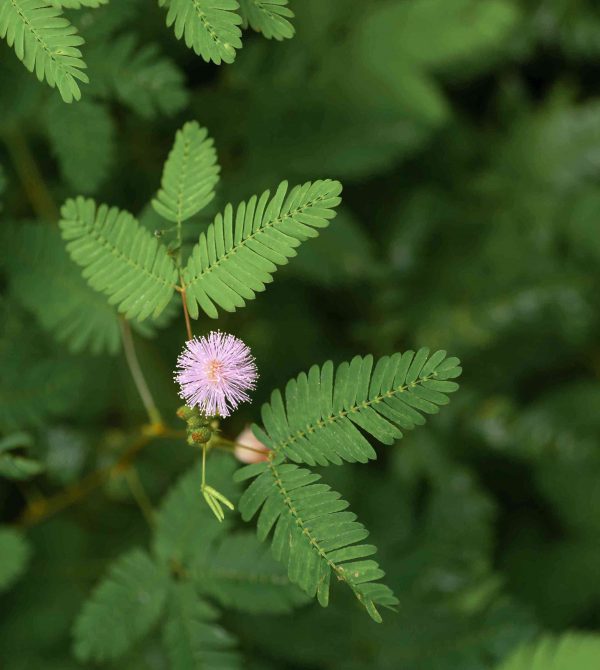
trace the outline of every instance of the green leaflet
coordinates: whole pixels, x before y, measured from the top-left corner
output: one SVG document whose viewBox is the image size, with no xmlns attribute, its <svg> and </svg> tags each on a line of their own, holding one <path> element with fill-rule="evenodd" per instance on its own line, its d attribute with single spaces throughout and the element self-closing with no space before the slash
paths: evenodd
<svg viewBox="0 0 600 670">
<path fill-rule="evenodd" d="M 84 42 L 74 27 L 63 15 L 59 8 L 51 6 L 44 0 L 0 0 L 0 34 L 15 51 L 16 55 L 30 72 L 34 72 L 40 81 L 45 80 L 52 88 L 57 87 L 64 102 L 69 103 L 82 97 L 77 81 L 88 83 L 88 77 L 82 70 L 86 67 L 79 48 Z"/>
<path fill-rule="evenodd" d="M 130 319 L 135 318 L 141 321 L 152 315 L 156 319 L 171 300 L 177 279 L 177 271 L 174 263 L 164 247 L 127 212 L 103 205 L 97 206 L 94 201 L 79 197 L 67 201 L 62 208 L 60 225 L 63 237 L 67 242 L 67 249 L 73 260 L 83 268 L 83 276 L 94 289 L 109 295 L 109 303 L 117 305 L 120 312 Z"/>
<path fill-rule="evenodd" d="M 166 622 L 164 628 L 163 640 L 170 663 L 170 670 L 203 670 L 207 668 L 234 670 L 241 667 L 241 660 L 236 650 L 234 638 L 216 623 L 217 612 L 199 597 L 190 583 L 174 584 L 171 590 Z"/>
<path fill-rule="evenodd" d="M 0 527 L 0 592 L 10 586 L 17 580 L 24 570 L 28 561 L 30 552 L 28 546 L 20 533 L 12 529 Z"/>
<path fill-rule="evenodd" d="M 272 393 L 270 403 L 263 405 L 261 415 L 266 434 L 258 427 L 254 427 L 257 437 L 278 454 L 296 462 L 312 465 L 339 464 L 343 461 L 364 463 L 377 456 L 362 432 L 369 434 L 385 444 L 390 444 L 402 437 L 402 430 L 409 430 L 426 422 L 423 415 L 437 413 L 440 406 L 449 403 L 448 394 L 457 390 L 459 385 L 450 380 L 461 375 L 458 358 L 446 358 L 446 351 L 439 351 L 431 355 L 426 347 L 415 352 L 410 351 L 380 358 L 375 365 L 372 355 L 364 357 L 356 356 L 350 363 L 344 362 L 335 370 L 332 362 L 328 361 L 320 369 L 317 365 L 286 384 L 285 398 L 278 389 Z"/>
<path fill-rule="evenodd" d="M 292 464 L 277 464 L 272 461 L 250 470 L 251 476 L 259 475 L 247 489 L 240 500 L 239 508 L 244 520 L 249 520 L 260 510 L 257 522 L 258 536 L 263 541 L 273 529 L 272 550 L 276 559 L 287 565 L 289 579 L 300 586 L 309 596 L 316 597 L 322 606 L 328 606 L 330 582 L 332 575 L 347 584 L 375 621 L 382 622 L 376 606 L 394 607 L 398 602 L 390 589 L 378 581 L 385 574 L 374 560 L 368 559 L 376 550 L 374 545 L 360 544 L 369 533 L 352 512 L 346 511 L 349 504 L 327 485 L 319 483 L 321 476 Z"/>
<path fill-rule="evenodd" d="M 141 549 L 135 549 L 120 557 L 111 567 L 107 575 L 92 593 L 79 615 L 74 626 L 74 651 L 78 659 L 99 661 L 117 658 L 148 632 L 160 616 L 167 596 L 168 588 L 168 574 L 164 569 L 158 567 Z"/>
<path fill-rule="evenodd" d="M 534 643 L 528 644 L 518 649 L 503 663 L 496 670 L 597 670 L 600 660 L 600 635 L 577 633 L 566 633 L 561 636 L 547 636 Z"/>
<path fill-rule="evenodd" d="M 191 48 L 207 62 L 211 61 L 217 64 L 222 62 L 231 63 L 235 60 L 236 50 L 242 47 L 240 26 L 242 19 L 236 11 L 239 7 L 237 0 L 159 0 L 159 5 L 168 7 L 166 22 L 168 27 L 173 26 L 175 34 L 178 39 L 184 38 L 186 45 Z"/>
<path fill-rule="evenodd" d="M 254 30 L 263 34 L 265 38 L 280 40 L 293 38 L 295 32 L 294 28 L 289 19 L 294 18 L 294 14 L 288 6 L 288 0 L 240 0 L 240 10 L 244 23 L 244 27 L 250 26 Z"/>
<path fill-rule="evenodd" d="M 164 166 L 160 189 L 152 204 L 157 213 L 169 221 L 181 224 L 204 208 L 215 196 L 214 188 L 219 179 L 219 168 L 213 140 L 208 137 L 208 132 L 196 122 L 188 122 L 176 134 L 174 145 Z"/>
<path fill-rule="evenodd" d="M 49 4 L 59 7 L 71 9 L 90 8 L 97 8 L 104 5 L 108 4 L 109 0 L 49 0 Z"/>
<path fill-rule="evenodd" d="M 218 214 L 206 233 L 202 233 L 183 273 L 186 289 L 188 309 L 193 319 L 198 317 L 200 308 L 213 319 L 218 316 L 217 306 L 227 311 L 234 311 L 255 297 L 255 293 L 264 290 L 278 266 L 286 264 L 296 253 L 295 248 L 309 238 L 318 236 L 318 229 L 327 227 L 331 219 L 335 217 L 335 208 L 340 202 L 341 185 L 338 181 L 322 180 L 295 186 L 288 192 L 288 183 L 282 181 L 272 199 L 268 190 L 259 197 L 254 196 L 247 202 L 242 202 L 235 211 L 229 203 L 222 214 Z"/>
</svg>

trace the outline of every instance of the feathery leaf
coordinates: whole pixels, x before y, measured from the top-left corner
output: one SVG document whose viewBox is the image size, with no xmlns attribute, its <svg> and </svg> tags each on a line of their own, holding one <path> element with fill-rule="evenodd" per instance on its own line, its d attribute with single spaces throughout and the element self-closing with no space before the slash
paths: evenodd
<svg viewBox="0 0 600 670">
<path fill-rule="evenodd" d="M 294 27 L 288 19 L 294 18 L 294 14 L 288 6 L 288 0 L 239 0 L 240 4 L 240 10 L 244 23 L 244 27 L 250 26 L 254 30 L 263 34 L 265 38 L 280 40 L 292 38 L 295 33 Z"/>
<path fill-rule="evenodd" d="M 193 561 L 200 560 L 210 548 L 211 542 L 229 529 L 230 517 L 226 517 L 223 523 L 218 522 L 202 499 L 200 473 L 199 468 L 193 467 L 181 477 L 177 484 L 167 494 L 159 511 L 153 543 L 153 552 L 157 558 L 167 564 L 190 565 Z M 229 498 L 236 500 L 238 495 L 233 487 L 231 478 L 236 465 L 232 459 L 220 455 L 209 458 L 210 478 L 212 483 Z"/>
<path fill-rule="evenodd" d="M 189 312 L 195 319 L 199 315 L 198 305 L 210 317 L 216 318 L 218 314 L 215 304 L 227 311 L 234 311 L 255 297 L 255 293 L 264 290 L 266 284 L 272 281 L 272 274 L 296 254 L 295 248 L 309 238 L 318 236 L 318 229 L 327 227 L 335 214 L 334 208 L 340 203 L 341 184 L 337 181 L 326 180 L 305 183 L 288 190 L 288 183 L 282 181 L 272 199 L 268 190 L 259 197 L 254 196 L 247 202 L 242 202 L 235 211 L 231 205 L 227 205 L 223 214 L 218 214 L 206 233 L 202 233 L 193 250 L 183 274 Z"/>
<path fill-rule="evenodd" d="M 49 4 L 50 4 L 67 9 L 93 8 L 97 8 L 108 4 L 109 0 L 49 0 Z"/>
<path fill-rule="evenodd" d="M 241 16 L 236 11 L 239 7 L 237 0 L 159 0 L 159 5 L 168 7 L 166 22 L 169 27 L 174 25 L 175 36 L 179 39 L 184 38 L 186 45 L 191 48 L 207 62 L 211 61 L 217 64 L 222 62 L 231 63 L 235 60 L 236 50 L 242 47 L 240 25 L 242 21 Z"/>
<path fill-rule="evenodd" d="M 528 644 L 518 649 L 514 652 L 499 666 L 497 670 L 596 670 L 600 662 L 600 635 L 577 633 L 566 633 L 559 637 L 547 636 L 534 643 Z"/>
<path fill-rule="evenodd" d="M 277 389 L 272 393 L 270 402 L 262 406 L 262 419 L 266 434 L 259 427 L 253 426 L 256 436 L 277 454 L 296 462 L 316 465 L 339 464 L 343 461 L 364 463 L 377 456 L 361 430 L 387 445 L 402 437 L 401 429 L 408 430 L 425 423 L 423 415 L 437 413 L 440 406 L 449 403 L 447 394 L 458 390 L 458 384 L 449 380 L 461 375 L 458 358 L 446 358 L 446 351 L 438 351 L 430 356 L 427 347 L 416 352 L 410 351 L 380 358 L 375 365 L 371 355 L 364 357 L 356 356 L 350 363 L 344 362 L 335 370 L 332 362 L 328 361 L 320 368 L 315 365 L 310 370 L 289 381 L 285 390 L 285 403 L 281 392 Z"/>
<path fill-rule="evenodd" d="M 168 573 L 153 562 L 146 553 L 137 548 L 120 557 L 110 568 L 107 575 L 94 591 L 83 607 L 74 625 L 74 651 L 77 658 L 84 661 L 91 660 L 103 661 L 116 658 L 125 652 L 148 632 L 158 619 L 162 611 L 168 592 Z"/>
<path fill-rule="evenodd" d="M 375 561 L 367 558 L 376 552 L 374 545 L 358 544 L 368 536 L 368 532 L 352 512 L 346 511 L 349 504 L 327 485 L 319 483 L 320 476 L 293 464 L 277 463 L 273 460 L 240 470 L 239 478 L 258 475 L 241 497 L 239 507 L 243 519 L 247 521 L 260 511 L 257 523 L 259 539 L 264 540 L 273 528 L 272 548 L 275 558 L 288 566 L 288 578 L 300 586 L 311 598 L 316 595 L 321 606 L 328 606 L 331 574 L 350 587 L 373 620 L 382 622 L 376 606 L 393 607 L 398 602 L 389 588 L 378 581 L 384 574 Z"/>
<path fill-rule="evenodd" d="M 172 60 L 164 56 L 156 44 L 145 44 L 138 47 L 138 39 L 136 35 L 128 33 L 111 38 L 108 52 L 103 39 L 91 45 L 87 52 L 87 59 L 90 75 L 90 93 L 106 99 L 114 97 L 143 118 L 153 118 L 159 113 L 171 115 L 181 110 L 187 104 L 188 94 L 185 88 L 184 76 Z"/>
<path fill-rule="evenodd" d="M 195 586 L 201 593 L 212 597 L 225 607 L 253 613 L 277 613 L 289 611 L 295 606 L 306 602 L 306 597 L 296 586 L 291 584 L 283 567 L 271 557 L 268 551 L 256 538 L 254 534 L 244 532 L 224 537 L 222 541 L 200 560 L 194 563 L 192 573 Z"/>
<path fill-rule="evenodd" d="M 92 288 L 109 296 L 109 303 L 117 305 L 119 310 L 128 318 L 135 318 L 141 321 L 151 315 L 156 318 L 168 304 L 172 296 L 177 279 L 177 271 L 174 263 L 164 247 L 127 212 L 103 205 L 97 206 L 93 200 L 78 197 L 67 201 L 62 208 L 60 225 L 63 237 L 67 242 L 67 249 L 73 260 L 84 268 L 83 275 Z"/>
<path fill-rule="evenodd" d="M 199 126 L 198 122 L 188 122 L 176 133 L 175 141 L 164 166 L 160 189 L 152 204 L 157 213 L 169 221 L 181 223 L 193 216 L 208 204 L 215 196 L 214 188 L 219 178 L 219 168 L 213 141 L 208 135 L 207 130 Z"/>
<path fill-rule="evenodd" d="M 79 48 L 84 42 L 74 27 L 62 14 L 60 8 L 49 5 L 46 0 L 0 0 L 0 37 L 5 38 L 16 54 L 30 72 L 35 72 L 39 81 L 46 80 L 51 87 L 57 87 L 63 100 L 68 103 L 81 98 L 81 93 L 77 81 L 88 83 L 88 76 L 81 71 L 86 67 Z"/>
<path fill-rule="evenodd" d="M 112 119 L 106 107 L 100 103 L 86 100 L 75 106 L 66 107 L 57 99 L 46 107 L 43 119 L 45 128 L 52 150 L 58 161 L 62 175 L 72 188 L 83 193 L 92 193 L 100 186 L 108 174 L 115 154 L 115 133 Z"/>
<path fill-rule="evenodd" d="M 14 304 L 0 302 L 0 349 L 0 431 L 22 430 L 25 426 L 37 425 L 52 416 L 59 416 L 72 409 L 79 403 L 85 376 L 80 361 L 69 357 L 48 355 L 35 329 L 29 323 L 26 327 L 17 314 Z"/>
<path fill-rule="evenodd" d="M 203 670 L 207 669 L 224 670 L 236 670 L 241 667 L 241 661 L 235 649 L 235 639 L 215 622 L 217 615 L 214 609 L 198 597 L 192 585 L 188 583 L 174 585 L 171 591 L 163 638 L 169 661 L 171 670 Z"/>
</svg>

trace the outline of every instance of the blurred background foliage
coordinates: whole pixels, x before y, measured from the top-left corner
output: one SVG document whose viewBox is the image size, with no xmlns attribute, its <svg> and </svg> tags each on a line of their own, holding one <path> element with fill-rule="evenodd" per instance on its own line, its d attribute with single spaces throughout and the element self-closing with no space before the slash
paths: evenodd
<svg viewBox="0 0 600 670">
<path fill-rule="evenodd" d="M 250 669 L 482 670 L 495 667 L 517 646 L 542 632 L 600 628 L 600 233 L 600 7 L 592 0 L 293 0 L 295 37 L 280 42 L 247 33 L 232 65 L 205 64 L 164 27 L 164 12 L 150 2 L 113 0 L 107 6 L 68 14 L 85 38 L 91 84 L 83 87 L 83 101 L 68 106 L 27 73 L 8 47 L 0 43 L 0 330 L 0 438 L 25 430 L 17 444 L 30 481 L 0 480 L 1 548 L 16 561 L 0 563 L 0 664 L 3 670 L 79 668 L 71 653 L 71 627 L 86 595 L 113 558 L 136 543 L 147 546 L 149 532 L 122 475 L 113 477 L 97 492 L 26 530 L 27 545 L 11 527 L 29 505 L 117 459 L 145 418 L 122 356 L 117 316 L 101 315 L 107 303 L 87 289 L 63 251 L 55 225 L 58 203 L 79 192 L 133 211 L 152 231 L 158 224 L 149 206 L 176 129 L 186 120 L 197 119 L 214 136 L 223 173 L 216 201 L 186 228 L 190 242 L 224 204 L 289 181 L 331 177 L 344 182 L 344 205 L 331 227 L 306 245 L 263 295 L 239 313 L 224 316 L 218 326 L 243 338 L 252 348 L 262 374 L 253 407 L 246 406 L 224 425 L 231 438 L 255 417 L 271 390 L 314 362 L 346 360 L 356 353 L 382 354 L 423 346 L 446 349 L 463 361 L 462 389 L 443 413 L 392 448 L 380 448 L 376 464 L 327 469 L 324 479 L 345 495 L 379 547 L 381 564 L 401 604 L 380 626 L 372 623 L 340 587 L 326 611 L 313 603 L 285 616 L 226 612 L 224 623 L 239 639 Z M 135 336 L 141 362 L 164 415 L 171 417 L 178 400 L 170 375 L 185 332 L 176 307 L 156 328 L 140 327 Z M 154 442 L 136 458 L 136 470 L 155 505 L 195 457 L 180 439 Z M 168 668 L 158 637 L 151 635 L 125 660 L 107 666 L 128 670 Z M 199 334 L 214 325 L 201 317 L 194 330 Z"/>
</svg>

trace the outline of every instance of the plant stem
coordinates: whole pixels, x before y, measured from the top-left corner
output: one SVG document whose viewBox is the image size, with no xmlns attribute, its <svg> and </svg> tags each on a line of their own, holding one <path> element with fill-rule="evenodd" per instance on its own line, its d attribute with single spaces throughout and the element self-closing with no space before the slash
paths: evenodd
<svg viewBox="0 0 600 670">
<path fill-rule="evenodd" d="M 33 209 L 38 217 L 50 221 L 57 221 L 59 217 L 59 211 L 30 150 L 25 137 L 19 130 L 15 129 L 2 136 L 10 155 L 16 172 L 21 182 Z"/>
<path fill-rule="evenodd" d="M 150 499 L 139 476 L 139 474 L 135 466 L 132 465 L 126 470 L 125 477 L 132 495 L 141 511 L 149 526 L 154 526 L 154 510 Z"/>
<path fill-rule="evenodd" d="M 182 289 L 181 290 L 181 296 L 186 328 L 187 338 L 189 340 L 193 339 L 193 336 L 190 319 L 187 307 L 186 294 L 185 287 L 183 283 L 183 279 L 181 278 Z"/>
<path fill-rule="evenodd" d="M 156 424 L 152 429 L 143 431 L 134 442 L 113 465 L 94 471 L 74 484 L 67 487 L 53 496 L 29 504 L 19 519 L 18 524 L 22 526 L 32 526 L 74 504 L 88 495 L 113 476 L 128 468 L 138 453 L 153 439 L 157 437 L 169 437 L 169 431 Z"/>
<path fill-rule="evenodd" d="M 123 318 L 119 318 L 125 357 L 134 382 L 147 413 L 151 424 L 157 426 L 163 426 L 162 418 L 151 393 L 139 363 L 135 349 L 130 324 Z"/>
</svg>

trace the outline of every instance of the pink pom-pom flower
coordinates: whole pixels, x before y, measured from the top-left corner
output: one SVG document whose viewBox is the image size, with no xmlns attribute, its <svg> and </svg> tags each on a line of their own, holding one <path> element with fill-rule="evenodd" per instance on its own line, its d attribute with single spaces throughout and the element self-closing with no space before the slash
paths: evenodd
<svg viewBox="0 0 600 670">
<path fill-rule="evenodd" d="M 190 339 L 186 344 L 184 349 L 178 358 L 175 379 L 180 385 L 180 396 L 190 406 L 197 406 L 205 415 L 227 417 L 241 403 L 249 400 L 248 391 L 253 390 L 258 376 L 257 369 L 249 348 L 239 339 L 232 335 L 214 331 L 204 337 Z"/>
</svg>

